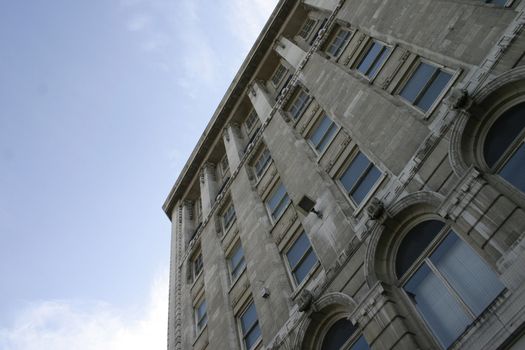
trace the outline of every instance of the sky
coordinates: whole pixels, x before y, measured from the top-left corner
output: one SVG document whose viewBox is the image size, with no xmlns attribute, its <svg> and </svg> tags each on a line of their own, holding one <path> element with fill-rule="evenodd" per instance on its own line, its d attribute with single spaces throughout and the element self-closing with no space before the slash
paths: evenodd
<svg viewBox="0 0 525 350">
<path fill-rule="evenodd" d="M 160 208 L 215 109 L 278 0 L 98 0 L 82 1 L 60 0 L 0 0 L 0 350 L 77 350 L 166 349 L 170 223 Z"/>
</svg>

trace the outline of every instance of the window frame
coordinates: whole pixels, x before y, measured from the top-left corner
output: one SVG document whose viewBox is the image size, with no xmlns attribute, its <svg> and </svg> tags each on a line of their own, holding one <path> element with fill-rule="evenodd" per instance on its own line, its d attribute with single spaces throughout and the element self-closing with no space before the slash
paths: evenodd
<svg viewBox="0 0 525 350">
<path fill-rule="evenodd" d="M 309 131 L 306 138 L 308 143 L 314 151 L 318 156 L 318 159 L 322 157 L 330 147 L 330 146 L 337 136 L 341 128 L 339 124 L 335 122 L 333 118 L 330 117 L 326 111 L 322 111 L 313 119 L 316 119 L 315 122 Z M 332 121 L 329 131 L 333 126 L 335 129 L 331 137 L 326 143 L 324 148 L 320 151 L 318 150 L 316 145 L 311 141 L 311 138 L 318 129 L 321 123 L 325 117 Z M 326 137 L 327 132 L 322 136 L 320 144 Z"/>
<path fill-rule="evenodd" d="M 325 50 L 323 50 L 331 59 L 336 60 L 340 57 L 345 50 L 352 38 L 356 31 L 345 25 L 337 24 L 333 31 L 334 31 L 325 47 Z M 344 40 L 337 49 L 335 54 L 330 50 L 336 41 L 339 37 L 339 35 L 342 31 L 346 31 L 347 34 Z"/>
<path fill-rule="evenodd" d="M 207 326 L 208 322 L 208 314 L 207 316 L 208 306 L 207 301 L 203 296 L 195 305 L 193 308 L 194 314 L 194 320 L 195 332 L 197 339 L 199 336 L 204 330 Z M 199 308 L 204 304 L 205 304 L 205 308 L 203 316 L 199 318 Z M 205 322 L 202 325 L 201 322 Z"/>
<path fill-rule="evenodd" d="M 431 115 L 444 98 L 456 81 L 462 71 L 462 68 L 453 69 L 455 68 L 448 67 L 420 56 L 418 56 L 412 63 L 409 69 L 404 73 L 403 77 L 399 82 L 395 90 L 395 94 L 407 105 L 414 110 L 423 115 L 425 119 Z M 432 75 L 431 79 L 424 85 L 423 89 L 419 91 L 413 103 L 402 96 L 401 94 L 410 81 L 421 64 L 429 65 L 435 67 L 436 71 Z M 421 98 L 436 79 L 437 75 L 440 70 L 451 75 L 450 79 L 426 111 L 416 105 L 420 100 Z"/>
<path fill-rule="evenodd" d="M 190 261 L 191 263 L 191 269 L 192 283 L 195 283 L 203 272 L 204 268 L 203 258 L 201 249 L 200 248 L 196 250 L 196 251 L 192 256 Z M 195 266 L 199 266 L 200 265 L 198 272 Z M 201 264 L 197 265 L 197 263 L 199 260 Z"/>
<path fill-rule="evenodd" d="M 273 185 L 271 190 L 265 198 L 264 202 L 269 218 L 273 225 L 277 223 L 284 214 L 292 202 L 287 190 L 283 183 L 281 179 L 277 179 Z M 268 204 L 271 198 L 276 194 L 278 190 L 282 186 L 285 191 L 285 195 L 281 198 L 273 211 L 271 209 Z M 285 206 L 284 204 L 282 211 L 274 218 L 273 213 L 275 209 L 280 207 L 281 203 L 284 203 L 284 198 L 287 198 L 288 202 Z"/>
<path fill-rule="evenodd" d="M 370 37 L 368 42 L 363 49 L 361 53 L 353 66 L 353 68 L 358 74 L 366 79 L 372 83 L 376 78 L 386 64 L 393 53 L 396 45 L 391 45 L 387 43 L 372 37 Z M 377 68 L 373 75 L 367 75 L 371 68 L 369 68 L 366 73 L 361 72 L 358 68 L 363 62 L 370 52 L 372 48 L 375 43 L 381 44 L 383 47 L 379 55 L 374 58 L 372 65 L 377 62 L 382 53 L 388 50 L 385 56 L 383 61 Z"/>
<path fill-rule="evenodd" d="M 336 173 L 335 178 L 337 184 L 348 200 L 354 208 L 354 216 L 358 215 L 366 205 L 371 198 L 377 191 L 387 176 L 387 173 L 380 167 L 364 152 L 356 145 L 355 145 L 353 150 L 350 153 L 346 160 L 342 164 L 342 165 Z M 359 153 L 362 153 L 369 161 L 371 165 L 376 167 L 379 172 L 381 173 L 377 180 L 363 199 L 361 203 L 357 204 L 345 187 L 341 180 L 341 178 L 346 171 L 350 165 L 356 158 Z M 364 173 L 363 172 L 356 182 L 362 182 Z M 366 168 L 369 169 L 370 165 Z M 355 184 L 353 188 L 356 188 Z"/>
<path fill-rule="evenodd" d="M 270 80 L 272 84 L 275 88 L 278 88 L 284 80 L 285 77 L 289 71 L 288 69 L 283 63 L 279 62 L 277 66 L 273 72 L 271 77 Z M 275 79 L 278 73 L 281 74 L 277 77 L 279 78 L 276 82 Z"/>
<path fill-rule="evenodd" d="M 290 102 L 287 104 L 286 111 L 292 121 L 295 123 L 301 119 L 305 112 L 308 108 L 313 99 L 313 98 L 302 86 L 298 86 L 297 91 L 294 95 Z M 299 109 L 294 113 L 291 112 L 292 108 L 296 107 L 296 103 L 300 98 L 302 94 L 306 95 L 306 98 Z"/>
<path fill-rule="evenodd" d="M 223 206 L 221 211 L 220 212 L 221 226 L 223 230 L 223 232 L 225 235 L 233 225 L 236 220 L 236 213 L 234 205 L 232 200 L 230 198 Z M 229 220 L 230 221 L 226 222 L 226 216 L 230 210 L 231 209 L 233 210 L 233 214 Z"/>
<path fill-rule="evenodd" d="M 294 294 L 298 290 L 302 289 L 308 282 L 320 265 L 319 257 L 312 244 L 310 238 L 302 226 L 294 233 L 285 246 L 282 252 L 283 259 L 285 263 L 286 268 L 290 280 L 294 289 Z M 295 270 L 292 267 L 288 258 L 287 254 L 298 240 L 304 233 L 310 245 L 309 249 L 306 250 L 299 260 L 299 262 L 296 266 Z M 304 261 L 306 256 L 309 251 L 312 251 L 316 257 L 316 261 L 302 280 L 299 282 L 295 276 L 294 272 L 297 268 Z"/>
<path fill-rule="evenodd" d="M 317 338 L 315 344 L 317 349 L 321 349 L 324 340 L 329 330 L 339 321 L 345 318 L 349 318 L 349 316 L 345 313 L 340 312 L 333 315 L 326 321 L 320 326 L 322 327 L 315 337 Z M 351 348 L 356 343 L 358 339 L 362 336 L 364 337 L 364 333 L 362 328 L 358 323 L 353 326 L 356 328 L 355 330 L 346 342 L 342 345 L 341 350 L 347 350 Z M 368 346 L 370 346 L 367 341 Z M 352 322 L 351 320 L 348 321 Z"/>
<path fill-rule="evenodd" d="M 230 169 L 227 154 L 224 154 L 219 163 L 220 165 L 221 179 L 223 179 L 224 180 L 227 176 L 229 172 Z"/>
<path fill-rule="evenodd" d="M 237 314 L 236 319 L 241 349 L 246 350 L 251 350 L 257 348 L 262 341 L 262 330 L 260 326 L 259 315 L 258 315 L 256 306 L 254 302 L 253 297 L 249 297 L 244 304 Z M 257 318 L 257 320 L 248 331 L 244 334 L 242 327 L 242 323 L 241 318 L 247 311 L 252 304 L 254 308 Z M 259 326 L 260 334 L 258 338 L 250 348 L 246 344 L 246 336 L 250 331 L 254 329 L 257 324 L 258 328 Z"/>
<path fill-rule="evenodd" d="M 299 37 L 306 41 L 309 39 L 318 21 L 318 20 L 315 19 L 308 16 L 307 16 L 300 29 L 297 35 Z M 307 32 L 302 35 L 308 23 L 312 23 Z"/>
<path fill-rule="evenodd" d="M 253 173 L 258 182 L 265 174 L 271 163 L 272 163 L 273 159 L 270 152 L 268 148 L 263 144 L 260 151 L 257 154 L 253 159 L 251 168 L 252 166 Z M 269 156 L 268 157 L 263 167 L 261 167 L 259 173 L 257 172 L 257 168 L 256 166 L 262 158 L 263 156 L 266 152 L 267 152 Z"/>
<path fill-rule="evenodd" d="M 242 243 L 239 239 L 233 243 L 231 247 L 228 251 L 226 257 L 228 268 L 230 279 L 230 285 L 234 285 L 246 269 L 246 260 Z M 242 262 L 238 264 L 234 267 L 232 264 L 232 257 L 239 248 L 242 250 Z M 235 270 L 237 270 L 237 275 L 233 275 Z M 243 265 L 240 267 L 238 266 Z"/>
<path fill-rule="evenodd" d="M 255 126 L 257 123 L 258 116 L 256 110 L 253 108 L 251 108 L 245 119 L 243 123 L 245 127 L 246 131 L 248 135 L 254 130 Z M 253 121 L 250 126 L 248 122 L 248 121 L 252 119 L 253 117 Z"/>
</svg>

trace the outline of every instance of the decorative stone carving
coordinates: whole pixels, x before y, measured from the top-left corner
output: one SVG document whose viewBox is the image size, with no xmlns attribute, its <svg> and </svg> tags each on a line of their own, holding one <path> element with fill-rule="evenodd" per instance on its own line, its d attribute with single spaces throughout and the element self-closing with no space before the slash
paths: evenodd
<svg viewBox="0 0 525 350">
<path fill-rule="evenodd" d="M 307 289 L 304 289 L 299 295 L 297 299 L 297 304 L 300 312 L 304 312 L 309 310 L 312 306 L 314 297 L 311 291 Z"/>
<path fill-rule="evenodd" d="M 455 110 L 468 108 L 471 104 L 471 100 L 466 89 L 455 88 L 451 92 L 446 102 L 446 103 L 451 109 Z"/>
<path fill-rule="evenodd" d="M 384 204 L 378 198 L 374 197 L 370 202 L 371 203 L 367 206 L 366 211 L 371 220 L 376 220 L 383 214 L 384 210 Z"/>
</svg>

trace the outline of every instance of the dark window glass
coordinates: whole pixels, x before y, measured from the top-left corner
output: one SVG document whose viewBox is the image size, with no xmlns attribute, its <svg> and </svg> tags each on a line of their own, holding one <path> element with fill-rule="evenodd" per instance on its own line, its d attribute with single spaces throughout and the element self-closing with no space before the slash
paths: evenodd
<svg viewBox="0 0 525 350">
<path fill-rule="evenodd" d="M 356 204 L 360 204 L 373 187 L 381 175 L 380 171 L 373 165 L 363 153 L 359 152 L 358 153 L 340 178 L 341 183 Z"/>
<path fill-rule="evenodd" d="M 361 203 L 380 177 L 381 175 L 380 171 L 373 165 L 363 176 L 359 184 L 355 187 L 355 191 L 352 195 L 356 203 Z"/>
<path fill-rule="evenodd" d="M 260 337 L 261 333 L 259 327 L 257 315 L 254 303 L 252 301 L 243 314 L 241 315 L 240 320 L 243 336 L 244 341 L 247 349 L 250 349 L 257 341 Z"/>
<path fill-rule="evenodd" d="M 305 232 L 303 232 L 294 243 L 289 250 L 286 255 L 291 269 L 295 279 L 298 284 L 302 282 L 306 276 L 317 262 L 317 257 L 311 246 L 311 244 Z"/>
<path fill-rule="evenodd" d="M 427 111 L 438 97 L 451 79 L 452 75 L 444 71 L 440 71 L 433 81 L 430 84 L 427 89 L 424 93 L 419 100 L 416 105 L 422 109 L 422 110 Z"/>
<path fill-rule="evenodd" d="M 207 324 L 207 304 L 205 299 L 197 308 L 196 311 L 197 325 L 197 329 L 200 330 Z"/>
<path fill-rule="evenodd" d="M 437 220 L 429 220 L 420 223 L 410 230 L 401 243 L 396 258 L 396 273 L 398 277 L 401 277 L 410 267 L 442 229 L 446 225 L 442 222 Z"/>
<path fill-rule="evenodd" d="M 350 350 L 368 350 L 370 349 L 368 344 L 365 339 L 364 336 L 361 335 L 354 343 L 350 348 Z"/>
<path fill-rule="evenodd" d="M 310 137 L 310 140 L 314 146 L 317 151 L 322 152 L 326 147 L 329 141 L 331 141 L 336 132 L 337 128 L 334 122 L 327 116 L 323 116 L 320 123 Z"/>
<path fill-rule="evenodd" d="M 260 177 L 268 164 L 270 163 L 271 157 L 270 153 L 268 149 L 265 149 L 261 154 L 257 160 L 255 164 L 255 170 L 257 177 Z"/>
<path fill-rule="evenodd" d="M 522 143 L 515 153 L 511 156 L 507 162 L 499 172 L 499 175 L 523 192 L 525 192 L 525 144 Z"/>
<path fill-rule="evenodd" d="M 243 250 L 241 245 L 239 243 L 236 248 L 234 248 L 233 252 L 230 258 L 230 263 L 231 273 L 233 278 L 237 277 L 244 267 L 245 266 L 245 262 Z"/>
<path fill-rule="evenodd" d="M 223 218 L 223 222 L 224 228 L 225 230 L 229 228 L 235 218 L 235 210 L 233 206 L 233 204 L 230 204 L 225 212 L 224 211 Z"/>
<path fill-rule="evenodd" d="M 289 204 L 290 200 L 283 185 L 284 184 L 279 184 L 274 192 L 267 201 L 267 205 L 270 211 L 271 215 L 274 220 L 279 218 L 282 213 L 286 208 Z"/>
<path fill-rule="evenodd" d="M 408 101 L 414 103 L 417 97 L 427 84 L 437 68 L 425 63 L 420 63 L 420 64 L 407 83 L 401 92 L 400 95 Z"/>
<path fill-rule="evenodd" d="M 486 3 L 497 4 L 495 5 L 504 6 L 507 2 L 508 0 L 485 0 Z"/>
<path fill-rule="evenodd" d="M 382 44 L 374 41 L 372 45 L 356 69 L 363 74 L 368 77 L 373 77 L 378 69 L 382 64 L 386 58 L 387 54 L 389 53 L 389 49 Z"/>
<path fill-rule="evenodd" d="M 521 103 L 509 109 L 500 117 L 496 121 L 491 127 L 486 137 L 484 144 L 484 157 L 486 162 L 489 167 L 493 167 L 496 163 L 515 140 L 525 127 L 525 103 Z"/>
<path fill-rule="evenodd" d="M 350 339 L 357 328 L 347 319 L 341 319 L 334 323 L 328 331 L 325 336 L 322 343 L 321 350 L 338 350 Z"/>
<path fill-rule="evenodd" d="M 298 118 L 302 115 L 304 109 L 309 99 L 309 97 L 307 93 L 302 90 L 300 90 L 296 98 L 293 102 L 289 109 L 290 114 L 292 115 L 293 119 L 297 119 Z"/>
<path fill-rule="evenodd" d="M 336 57 L 340 54 L 345 44 L 350 36 L 350 32 L 346 30 L 342 29 L 340 29 L 335 38 L 334 38 L 327 51 L 331 56 Z"/>
</svg>

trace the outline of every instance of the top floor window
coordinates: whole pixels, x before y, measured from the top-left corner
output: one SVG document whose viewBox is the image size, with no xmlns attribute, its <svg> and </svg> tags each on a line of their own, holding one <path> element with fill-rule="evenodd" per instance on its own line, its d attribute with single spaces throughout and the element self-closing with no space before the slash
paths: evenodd
<svg viewBox="0 0 525 350">
<path fill-rule="evenodd" d="M 273 220 L 275 221 L 279 219 L 287 207 L 290 202 L 290 199 L 283 184 L 279 182 L 269 197 L 266 201 L 266 205 L 268 209 Z"/>
<path fill-rule="evenodd" d="M 258 116 L 257 115 L 256 111 L 253 109 L 252 109 L 244 122 L 247 130 L 249 132 L 252 130 L 257 121 Z"/>
<path fill-rule="evenodd" d="M 225 155 L 220 162 L 220 164 L 221 174 L 224 179 L 225 175 L 226 177 L 229 170 L 229 165 L 228 160 L 226 155 Z"/>
<path fill-rule="evenodd" d="M 345 29 L 341 28 L 340 28 L 330 43 L 326 51 L 329 55 L 335 58 L 339 56 L 344 48 L 350 37 L 351 32 Z"/>
<path fill-rule="evenodd" d="M 304 23 L 298 35 L 304 39 L 307 39 L 309 36 L 316 22 L 314 19 L 308 18 L 307 18 Z"/>
<path fill-rule="evenodd" d="M 416 106 L 424 112 L 428 111 L 445 89 L 449 83 L 452 77 L 450 73 L 432 64 L 424 62 L 420 62 L 398 95 L 402 96 L 407 101 Z"/>
<path fill-rule="evenodd" d="M 395 262 L 397 276 L 408 299 L 420 314 L 442 348 L 448 348 L 503 290 L 504 286 L 490 267 L 477 255 L 473 249 L 464 242 L 443 222 L 436 220 L 428 220 L 415 225 L 403 238 L 397 252 Z"/>
<path fill-rule="evenodd" d="M 297 119 L 301 116 L 305 109 L 309 100 L 309 96 L 303 89 L 299 89 L 299 91 L 288 109 L 288 111 L 291 115 L 293 119 Z"/>
<path fill-rule="evenodd" d="M 234 203 L 229 203 L 229 204 L 224 211 L 222 215 L 222 216 L 223 229 L 225 233 L 231 226 L 236 217 L 235 210 L 233 204 Z"/>
<path fill-rule="evenodd" d="M 357 70 L 365 76 L 369 78 L 373 78 L 376 74 L 380 67 L 382 66 L 390 52 L 390 48 L 379 42 L 380 41 L 373 40 L 366 53 L 361 60 L 357 66 Z"/>
<path fill-rule="evenodd" d="M 280 84 L 288 70 L 281 64 L 280 63 L 274 72 L 273 75 L 271 79 L 274 86 L 278 86 Z"/>
</svg>

